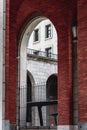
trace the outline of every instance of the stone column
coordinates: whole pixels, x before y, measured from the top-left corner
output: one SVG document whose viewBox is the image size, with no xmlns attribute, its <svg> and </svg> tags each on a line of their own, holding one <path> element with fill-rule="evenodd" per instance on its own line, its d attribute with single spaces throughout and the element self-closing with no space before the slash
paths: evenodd
<svg viewBox="0 0 87 130">
<path fill-rule="evenodd" d="M 2 130 L 2 99 L 3 101 L 2 96 L 3 90 L 2 92 L 3 88 L 3 29 L 4 31 L 3 24 L 3 14 L 4 16 L 3 9 L 3 0 L 0 0 L 0 130 Z"/>
</svg>

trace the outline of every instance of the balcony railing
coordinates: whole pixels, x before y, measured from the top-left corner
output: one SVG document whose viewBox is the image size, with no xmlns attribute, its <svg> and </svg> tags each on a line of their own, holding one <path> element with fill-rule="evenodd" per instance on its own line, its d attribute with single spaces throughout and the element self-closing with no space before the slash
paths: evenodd
<svg viewBox="0 0 87 130">
<path fill-rule="evenodd" d="M 32 55 L 37 57 L 41 57 L 50 59 L 54 59 L 57 60 L 57 55 L 52 53 L 48 53 L 41 51 L 27 48 L 27 54 Z"/>
</svg>

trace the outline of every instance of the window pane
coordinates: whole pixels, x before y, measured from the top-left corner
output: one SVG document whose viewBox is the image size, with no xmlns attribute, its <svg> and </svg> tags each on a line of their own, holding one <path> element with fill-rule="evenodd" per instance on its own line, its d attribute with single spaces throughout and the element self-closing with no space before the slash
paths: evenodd
<svg viewBox="0 0 87 130">
<path fill-rule="evenodd" d="M 38 41 L 39 39 L 39 29 L 38 29 L 34 31 L 34 41 Z"/>
<path fill-rule="evenodd" d="M 47 57 L 51 57 L 51 48 L 52 47 L 46 49 L 46 55 Z"/>
<path fill-rule="evenodd" d="M 47 25 L 46 28 L 46 38 L 50 38 L 52 36 L 51 32 L 52 33 L 51 29 L 51 25 Z"/>
</svg>

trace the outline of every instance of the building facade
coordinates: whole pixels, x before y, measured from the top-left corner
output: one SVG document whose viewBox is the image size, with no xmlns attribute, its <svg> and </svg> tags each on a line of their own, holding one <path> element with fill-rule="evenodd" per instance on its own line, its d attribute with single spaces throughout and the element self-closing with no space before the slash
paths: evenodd
<svg viewBox="0 0 87 130">
<path fill-rule="evenodd" d="M 40 0 L 15 0 L 15 3 L 11 0 L 0 0 L 0 46 L 1 44 L 0 51 L 0 114 L 0 129 L 7 130 L 12 129 L 16 127 L 19 128 L 18 123 L 18 111 L 17 107 L 19 103 L 19 99 L 17 99 L 17 93 L 19 89 L 19 86 L 26 84 L 26 71 L 25 62 L 21 60 L 26 58 L 26 47 L 28 43 L 29 36 L 31 35 L 32 31 L 39 23 L 47 18 L 51 20 L 55 27 L 58 35 L 58 44 L 57 42 L 58 50 L 58 126 L 58 130 L 63 130 L 61 129 L 68 130 L 87 130 L 87 97 L 86 99 L 87 93 L 87 86 L 86 88 L 87 80 L 87 61 L 86 63 L 87 57 L 87 36 L 86 38 L 87 32 L 87 0 L 72 0 L 68 1 L 64 0 L 57 0 L 59 1 L 53 0 L 52 1 L 46 0 L 45 2 Z M 77 22 L 78 39 L 72 39 L 72 26 L 74 22 Z M 3 128 L 1 127 L 3 123 Z"/>
</svg>

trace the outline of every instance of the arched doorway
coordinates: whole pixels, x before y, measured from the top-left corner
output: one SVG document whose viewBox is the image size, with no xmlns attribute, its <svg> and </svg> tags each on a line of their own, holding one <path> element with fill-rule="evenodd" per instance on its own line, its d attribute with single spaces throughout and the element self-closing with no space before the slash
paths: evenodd
<svg viewBox="0 0 87 130">
<path fill-rule="evenodd" d="M 28 101 L 31 102 L 32 100 L 32 94 L 31 96 L 32 91 L 31 87 L 32 87 L 31 81 L 29 75 L 27 75 L 27 51 L 28 41 L 30 37 L 32 32 L 37 25 L 42 21 L 48 18 L 45 17 L 39 16 L 35 18 L 30 21 L 29 22 L 26 26 L 24 32 L 23 30 L 23 35 L 22 33 L 20 39 L 19 54 L 20 59 L 19 62 L 19 70 L 20 68 L 19 75 L 19 86 L 21 90 L 21 86 L 24 86 L 25 88 L 23 102 L 23 104 L 21 104 L 22 103 L 22 99 L 20 97 L 20 117 L 19 116 L 20 120 L 19 118 L 20 122 L 20 125 L 25 126 L 26 126 L 26 122 L 30 124 L 31 124 L 32 120 L 32 113 L 31 109 L 27 103 L 27 105 L 28 106 L 23 109 L 23 106 L 26 106 L 26 104 L 26 98 L 28 103 Z M 45 78 L 45 83 L 47 79 L 45 76 L 44 80 Z M 38 125 L 38 122 L 36 122 L 36 125 Z M 20 94 L 21 96 L 22 91 Z M 31 86 L 30 88 L 28 87 Z M 46 111 L 45 114 L 46 116 Z M 50 58 L 49 56 L 48 58 Z M 47 75 L 49 75 L 48 73 Z M 45 72 L 46 74 L 46 71 Z M 36 79 L 37 81 L 37 78 Z"/>
<path fill-rule="evenodd" d="M 47 83 L 47 98 L 48 100 L 52 99 L 53 100 L 57 100 L 57 89 L 58 91 L 57 84 L 57 75 L 55 74 L 53 75 L 52 75 L 48 78 Z"/>
<path fill-rule="evenodd" d="M 32 1 L 26 0 L 21 2 L 24 3 L 23 6 L 19 5 L 21 6 L 17 6 L 18 5 L 17 3 L 21 3 L 20 1 L 14 3 L 16 3 L 15 6 L 14 7 L 12 3 L 11 5 L 11 9 L 15 11 L 8 11 L 9 15 L 12 16 L 7 19 L 8 23 L 10 26 L 8 30 L 7 28 L 7 38 L 9 35 L 9 41 L 8 38 L 6 39 L 7 43 L 6 64 L 7 62 L 6 69 L 6 75 L 8 78 L 7 82 L 6 80 L 7 88 L 10 88 L 9 87 L 9 83 L 11 83 L 10 86 L 11 88 L 13 84 L 13 88 L 16 88 L 16 85 L 12 83 L 14 83 L 16 80 L 16 69 L 14 66 L 10 67 L 13 63 L 16 67 L 16 63 L 17 63 L 15 59 L 17 55 L 15 52 L 16 52 L 17 48 L 17 43 L 16 43 L 19 30 L 22 26 L 25 21 L 32 13 L 33 12 L 39 11 L 40 12 L 43 14 L 45 14 L 51 18 L 52 18 L 53 22 L 55 22 L 56 27 L 59 32 L 59 72 L 59 78 L 58 76 L 59 82 L 60 95 L 59 100 L 59 110 L 60 116 L 59 121 L 61 125 L 64 124 L 64 125 L 67 124 L 69 125 L 69 123 L 72 124 L 72 119 L 70 118 L 72 114 L 72 111 L 70 114 L 71 108 L 71 101 L 68 105 L 67 102 L 67 98 L 70 102 L 71 96 L 72 87 L 71 78 L 71 55 L 70 57 L 71 51 L 71 41 L 70 37 L 71 19 L 73 18 L 72 15 L 70 15 L 72 11 L 76 9 L 72 8 L 71 7 L 71 6 L 74 7 L 75 3 L 71 2 L 71 1 L 66 4 L 66 2 L 59 1 L 55 1 L 55 5 L 53 0 L 53 2 L 48 1 L 48 5 L 44 2 L 43 1 L 41 5 L 39 2 L 40 1 Z M 8 112 L 8 111 L 13 110 L 15 110 L 15 107 L 12 105 L 11 109 L 9 109 L 11 103 L 15 103 L 13 101 L 14 95 L 13 97 L 9 104 L 7 104 L 8 100 L 9 100 L 9 96 L 7 96 L 6 109 L 7 114 L 6 117 L 10 119 L 11 123 L 14 122 L 12 119 L 16 120 L 15 115 L 15 113 L 11 120 L 11 116 L 10 118 Z M 64 100 L 64 105 L 67 104 L 66 107 L 67 108 L 61 107 L 63 104 L 62 102 L 61 104 L 61 99 Z M 68 94 L 68 96 L 65 92 L 63 97 L 62 95 L 63 91 L 64 91 L 62 87 L 64 87 L 66 91 Z M 66 115 L 68 113 L 66 120 L 63 120 L 64 115 Z M 14 77 L 8 82 L 11 77 L 12 72 L 14 75 Z M 9 95 L 11 91 L 7 91 L 6 94 Z M 18 20 L 16 16 L 19 12 L 18 18 Z M 10 50 L 9 56 L 8 54 L 8 50 Z M 69 8 L 67 8 L 67 5 L 69 5 Z M 55 15 L 55 11 L 56 9 L 56 14 L 58 15 Z M 19 7 L 22 9 L 20 10 L 19 11 Z M 14 43 L 13 44 L 9 45 L 10 43 Z M 13 91 L 15 94 L 15 89 Z M 9 31 L 9 30 L 11 30 L 10 34 Z M 64 81 L 60 80 L 63 79 L 64 79 Z M 32 8 L 30 7 L 32 4 Z M 21 15 L 22 13 L 25 15 Z M 12 20 L 13 18 L 14 16 L 14 20 Z M 9 24 L 9 22 L 11 22 L 11 24 Z M 68 107 L 68 111 L 67 113 L 67 109 Z M 75 10 L 74 13 L 72 14 L 75 14 Z M 11 18 L 10 21 L 8 20 Z M 32 3 L 35 2 L 35 4 Z M 70 10 L 70 11 L 67 10 L 71 9 Z M 24 17 L 23 18 L 23 19 L 20 18 Z M 25 8 L 28 7 L 27 9 Z M 46 8 L 48 9 L 47 11 Z M 13 12 L 16 11 L 18 12 Z M 40 5 L 40 9 L 39 7 Z M 50 7 L 48 8 L 46 7 Z M 51 8 L 52 6 L 52 10 Z M 8 61 L 9 59 L 9 63 Z M 9 68 L 8 66 L 9 64 Z M 9 70 L 10 68 L 10 72 Z M 62 115 L 61 113 L 62 111 Z M 17 7 L 17 10 L 16 8 Z M 62 13 L 59 13 L 60 12 Z M 20 16 L 22 17 L 19 17 Z M 26 42 L 25 43 L 26 45 Z M 14 51 L 11 51 L 12 50 Z M 23 69 L 23 66 L 22 67 Z"/>
<path fill-rule="evenodd" d="M 46 90 L 47 92 L 46 96 L 47 94 L 47 100 L 57 100 L 58 98 L 57 99 L 58 95 L 58 90 L 57 83 L 58 85 L 57 80 L 57 74 L 54 74 L 52 75 L 48 78 L 46 88 L 47 86 Z M 58 109 L 57 105 L 53 105 L 49 106 L 49 107 L 47 111 L 48 114 L 49 112 L 49 120 L 48 124 L 52 126 L 53 126 L 57 125 L 58 121 L 57 122 L 58 112 L 57 107 Z"/>
</svg>

